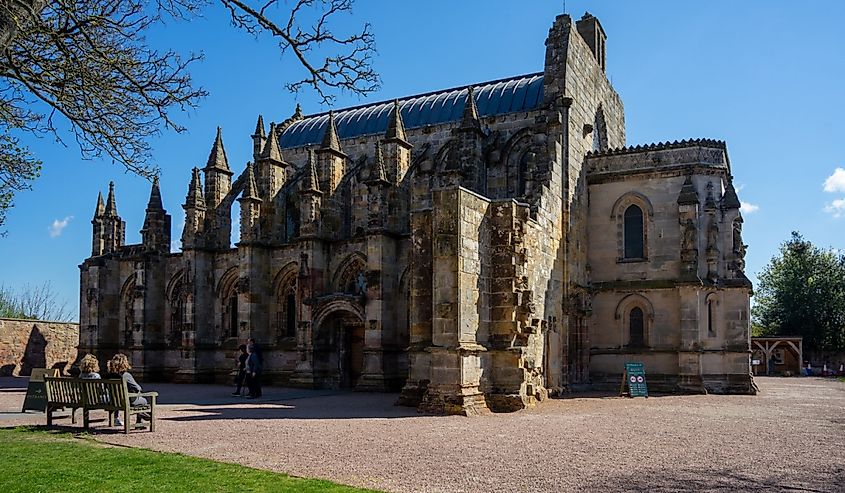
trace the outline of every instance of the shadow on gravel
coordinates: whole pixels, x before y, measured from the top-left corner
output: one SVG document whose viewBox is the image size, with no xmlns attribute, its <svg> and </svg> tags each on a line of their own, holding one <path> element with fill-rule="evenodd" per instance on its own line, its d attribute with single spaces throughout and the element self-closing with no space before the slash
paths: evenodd
<svg viewBox="0 0 845 493">
<path fill-rule="evenodd" d="M 259 403 L 263 407 L 245 407 L 238 405 L 223 407 L 197 407 L 181 409 L 174 409 L 175 411 L 197 413 L 193 415 L 162 417 L 162 421 L 190 422 L 195 421 L 222 420 L 257 420 L 280 419 L 356 419 L 375 418 L 388 419 L 418 417 L 422 415 L 413 408 L 402 407 L 380 408 L 361 408 L 351 407 L 341 402 L 337 402 L 321 407 L 311 405 L 302 406 L 280 403 Z"/>
<path fill-rule="evenodd" d="M 801 481 L 795 481 L 796 471 L 780 474 L 771 473 L 765 477 L 761 477 L 733 469 L 712 469 L 672 471 L 672 476 L 667 476 L 665 470 L 652 469 L 626 475 L 609 476 L 598 482 L 586 486 L 585 491 L 604 491 L 669 492 L 732 491 L 757 492 L 814 492 L 818 493 L 841 492 L 845 479 L 845 468 L 839 467 L 834 470 L 813 475 L 801 475 Z"/>
</svg>

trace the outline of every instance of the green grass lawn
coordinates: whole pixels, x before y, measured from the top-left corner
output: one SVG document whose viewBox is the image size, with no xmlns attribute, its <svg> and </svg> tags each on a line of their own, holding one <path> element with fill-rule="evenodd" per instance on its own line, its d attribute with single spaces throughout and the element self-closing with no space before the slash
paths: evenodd
<svg viewBox="0 0 845 493">
<path fill-rule="evenodd" d="M 26 428 L 0 429 L 0 493 L 25 492 L 174 492 L 189 491 L 194 493 L 217 492 L 311 492 L 354 493 L 372 491 L 349 487 L 321 480 L 295 478 L 286 475 L 177 454 L 156 452 L 151 450 L 109 446 L 95 441 L 82 435 L 75 436 L 67 433 L 53 433 Z"/>
</svg>

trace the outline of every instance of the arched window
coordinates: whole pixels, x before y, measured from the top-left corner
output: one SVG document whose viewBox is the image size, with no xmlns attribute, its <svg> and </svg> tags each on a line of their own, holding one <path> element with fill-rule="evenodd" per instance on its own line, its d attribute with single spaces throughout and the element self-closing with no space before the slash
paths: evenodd
<svg viewBox="0 0 845 493">
<path fill-rule="evenodd" d="M 296 337 L 297 313 L 297 302 L 296 298 L 297 288 L 297 267 L 288 269 L 284 269 L 280 280 L 276 286 L 275 301 L 275 311 L 276 329 L 277 337 L 281 338 Z"/>
<path fill-rule="evenodd" d="M 184 325 L 187 319 L 187 294 L 185 291 L 182 280 L 180 278 L 176 283 L 171 292 L 170 308 L 171 314 L 170 312 L 171 317 L 170 321 L 171 333 L 178 334 L 179 338 L 181 338 L 181 333 Z"/>
<path fill-rule="evenodd" d="M 365 272 L 366 268 L 365 257 L 361 254 L 352 254 L 340 265 L 336 271 L 334 284 L 336 292 L 354 295 L 360 295 L 365 294 L 367 289 Z"/>
<path fill-rule="evenodd" d="M 643 310 L 639 307 L 633 307 L 629 313 L 629 346 L 639 348 L 645 346 L 644 333 L 645 335 L 644 318 Z"/>
<path fill-rule="evenodd" d="M 529 151 L 523 153 L 518 163 L 517 178 L 517 197 L 525 197 L 527 190 L 527 185 L 529 169 L 529 162 L 533 157 L 533 152 Z"/>
<path fill-rule="evenodd" d="M 631 205 L 624 211 L 624 258 L 629 259 L 644 259 L 643 211 L 636 205 Z"/>
<path fill-rule="evenodd" d="M 231 268 L 223 277 L 221 281 L 220 296 L 221 334 L 223 340 L 227 338 L 238 337 L 239 326 L 238 307 L 238 281 L 237 268 Z"/>
<path fill-rule="evenodd" d="M 234 290 L 227 301 L 224 317 L 227 321 L 226 326 L 226 330 L 225 332 L 228 337 L 238 337 L 238 303 L 237 294 Z"/>
</svg>

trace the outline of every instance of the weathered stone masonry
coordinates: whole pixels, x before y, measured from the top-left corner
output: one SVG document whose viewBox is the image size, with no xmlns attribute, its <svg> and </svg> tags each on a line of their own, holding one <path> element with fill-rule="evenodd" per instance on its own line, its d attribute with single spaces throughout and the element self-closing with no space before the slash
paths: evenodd
<svg viewBox="0 0 845 493">
<path fill-rule="evenodd" d="M 228 381 L 236 346 L 252 336 L 264 347 L 268 380 L 289 385 L 401 391 L 399 402 L 429 411 L 466 414 L 521 409 L 553 393 L 585 385 L 618 385 L 624 361 L 644 361 L 657 386 L 668 390 L 750 392 L 748 312 L 750 285 L 744 274 L 741 221 L 724 143 L 704 140 L 626 148 L 623 105 L 605 75 L 605 34 L 598 20 L 588 14 L 576 23 L 561 14 L 550 28 L 543 72 L 309 116 L 298 110 L 284 122 L 267 127 L 260 116 L 252 137 L 253 159 L 236 175 L 230 166 L 219 130 L 204 169 L 193 169 L 184 206 L 185 220 L 181 253 L 169 254 L 170 220 L 154 182 L 139 245 L 124 245 L 124 223 L 117 213 L 114 189 L 96 207 L 92 256 L 81 265 L 80 351 L 93 351 L 103 358 L 124 350 L 143 377 L 182 381 Z M 240 241 L 231 248 L 231 205 L 240 202 Z"/>
</svg>

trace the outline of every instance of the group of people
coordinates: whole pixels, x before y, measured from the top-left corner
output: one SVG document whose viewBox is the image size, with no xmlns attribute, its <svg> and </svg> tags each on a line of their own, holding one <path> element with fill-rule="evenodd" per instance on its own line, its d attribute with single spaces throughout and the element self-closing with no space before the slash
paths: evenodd
<svg viewBox="0 0 845 493">
<path fill-rule="evenodd" d="M 127 384 L 127 389 L 129 393 L 138 393 L 142 392 L 142 388 L 129 372 L 131 366 L 126 355 L 118 353 L 107 362 L 107 372 L 104 378 L 111 379 L 123 379 Z M 80 371 L 80 378 L 85 379 L 101 379 L 99 362 L 95 356 L 89 353 L 82 358 L 79 365 Z M 148 404 L 147 399 L 141 396 L 136 396 L 131 403 L 132 406 L 144 406 Z M 141 413 L 137 415 L 137 424 L 141 425 L 143 421 L 149 421 L 151 416 L 147 413 Z M 114 411 L 116 425 L 122 428 L 123 424 L 118 411 Z"/>
<path fill-rule="evenodd" d="M 247 399 L 254 399 L 262 396 L 261 381 L 261 376 L 263 368 L 263 358 L 259 347 L 254 339 L 250 338 L 247 344 L 240 345 L 238 349 L 239 351 L 236 361 L 235 390 L 231 395 L 241 395 L 244 387 L 248 390 Z"/>
</svg>

